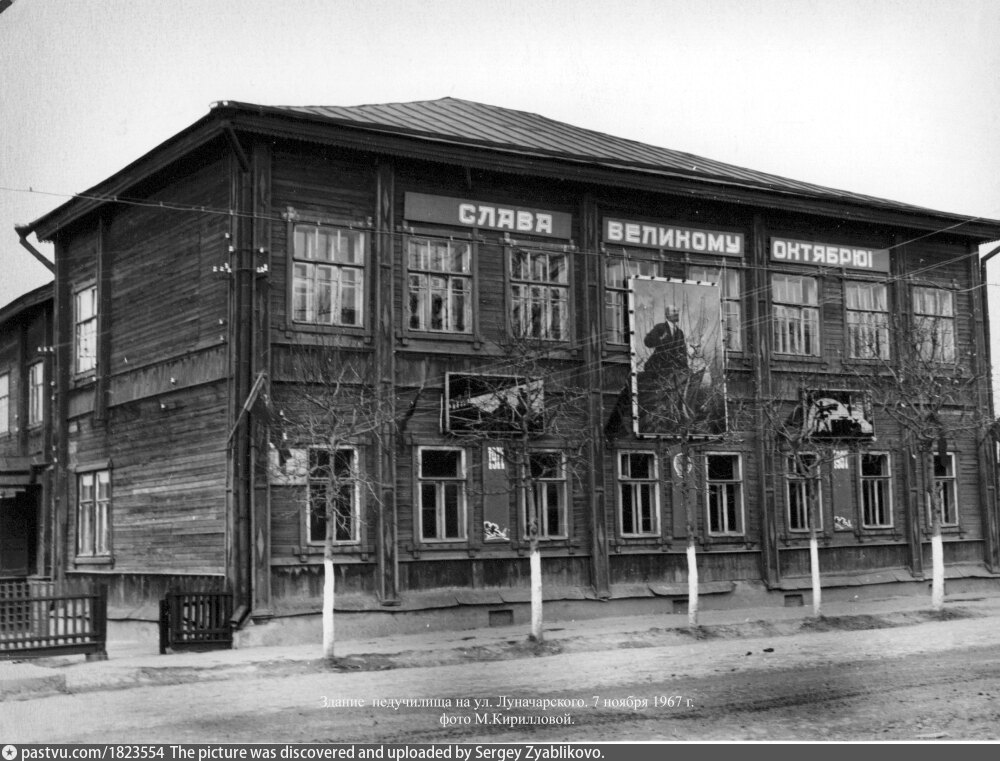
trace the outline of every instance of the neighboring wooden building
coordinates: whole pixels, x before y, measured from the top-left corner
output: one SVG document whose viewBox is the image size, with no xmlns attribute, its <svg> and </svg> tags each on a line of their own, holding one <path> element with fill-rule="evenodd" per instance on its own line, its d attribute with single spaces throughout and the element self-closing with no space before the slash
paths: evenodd
<svg viewBox="0 0 1000 761">
<path fill-rule="evenodd" d="M 801 588 L 808 571 L 802 488 L 763 426 L 762 407 L 794 403 L 801 386 L 851 405 L 850 393 L 875 358 L 892 358 L 891 315 L 907 313 L 940 325 L 979 382 L 968 405 L 990 408 L 978 243 L 1000 238 L 1000 224 L 810 185 L 565 125 L 531 114 L 448 98 L 437 101 L 343 108 L 295 108 L 219 102 L 200 120 L 109 179 L 29 225 L 39 238 L 55 244 L 54 487 L 55 567 L 68 575 L 100 576 L 112 583 L 114 603 L 151 601 L 172 584 L 226 579 L 235 589 L 240 614 L 262 618 L 318 609 L 325 528 L 315 510 L 327 487 L 309 478 L 309 464 L 323 460 L 367 476 L 341 494 L 335 542 L 340 595 L 351 608 L 392 611 L 468 604 L 476 617 L 526 598 L 526 529 L 521 497 L 497 453 L 504 440 L 459 436 L 445 413 L 462 410 L 483 376 L 527 376 L 525 359 L 501 347 L 516 332 L 547 348 L 542 383 L 553 399 L 569 376 L 587 390 L 571 415 L 587 467 L 570 468 L 566 435 L 539 433 L 531 466 L 540 475 L 545 576 L 550 596 L 573 600 L 684 595 L 686 524 L 673 440 L 635 435 L 627 401 L 638 298 L 629 282 L 721 282 L 729 391 L 757 415 L 703 458 L 695 477 L 699 558 L 705 590 L 727 597 Z M 822 484 L 822 562 L 829 586 L 921 580 L 927 541 L 917 470 L 900 432 L 874 411 L 877 444 L 839 459 Z M 993 452 L 972 434 L 952 442 L 939 478 L 953 496 L 946 534 L 946 560 L 961 575 L 995 577 L 1000 568 Z M 302 367 L 317 349 L 353 374 L 341 396 L 380 411 L 377 424 L 332 439 L 318 429 L 310 443 L 300 422 L 311 394 L 324 387 Z"/>
<path fill-rule="evenodd" d="M 49 402 L 49 385 L 51 378 L 51 338 L 53 307 L 52 285 L 48 284 L 26 294 L 0 309 L 0 581 L 47 575 L 51 569 L 52 526 L 50 522 L 51 478 L 52 421 Z"/>
</svg>

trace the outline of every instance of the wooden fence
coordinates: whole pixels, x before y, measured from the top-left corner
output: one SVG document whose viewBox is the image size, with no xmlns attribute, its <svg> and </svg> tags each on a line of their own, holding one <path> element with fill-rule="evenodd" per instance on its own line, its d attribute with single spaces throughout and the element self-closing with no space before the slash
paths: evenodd
<svg viewBox="0 0 1000 761">
<path fill-rule="evenodd" d="M 230 649 L 233 642 L 233 630 L 231 620 L 233 612 L 233 594 L 227 591 L 170 591 L 160 602 L 160 653 L 164 654 L 169 649 L 174 651 L 182 650 Z"/>
<path fill-rule="evenodd" d="M 81 582 L 60 582 L 28 580 L 0 581 L 0 658 L 26 658 L 60 654 L 85 653 L 88 657 L 106 658 L 107 610 L 107 587 L 101 584 Z"/>
</svg>

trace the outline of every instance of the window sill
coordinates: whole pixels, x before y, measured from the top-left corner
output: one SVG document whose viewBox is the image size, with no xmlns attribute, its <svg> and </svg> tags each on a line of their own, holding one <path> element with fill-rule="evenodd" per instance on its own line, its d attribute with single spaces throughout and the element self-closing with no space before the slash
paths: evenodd
<svg viewBox="0 0 1000 761">
<path fill-rule="evenodd" d="M 114 558 L 111 556 L 77 556 L 74 560 L 74 567 L 87 566 L 103 566 L 114 567 Z"/>
</svg>

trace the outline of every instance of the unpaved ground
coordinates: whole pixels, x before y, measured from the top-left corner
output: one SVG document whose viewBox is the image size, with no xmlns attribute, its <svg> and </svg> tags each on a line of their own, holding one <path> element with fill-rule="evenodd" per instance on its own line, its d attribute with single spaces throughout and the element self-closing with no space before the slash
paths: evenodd
<svg viewBox="0 0 1000 761">
<path fill-rule="evenodd" d="M 419 657 L 415 654 L 345 661 L 332 670 L 311 663 L 265 668 L 223 680 L 59 696 L 2 704 L 0 734 L 6 742 L 368 742 L 774 740 L 995 740 L 1000 739 L 1000 634 L 996 618 L 976 618 L 953 612 L 944 620 L 927 621 L 928 614 L 914 614 L 911 621 L 843 619 L 808 623 L 795 634 L 717 626 L 695 632 L 655 631 L 608 642 L 608 650 L 581 649 L 571 640 L 526 652 L 524 643 L 514 638 L 489 652 L 422 654 L 425 666 L 414 667 L 391 658 Z M 540 710 L 526 702 L 536 699 L 570 700 L 581 705 Z M 423 707 L 390 704 L 391 698 L 434 702 Z M 538 726 L 514 724 L 536 718 L 570 723 Z M 359 707 L 343 707 L 347 700 L 363 702 Z"/>
</svg>

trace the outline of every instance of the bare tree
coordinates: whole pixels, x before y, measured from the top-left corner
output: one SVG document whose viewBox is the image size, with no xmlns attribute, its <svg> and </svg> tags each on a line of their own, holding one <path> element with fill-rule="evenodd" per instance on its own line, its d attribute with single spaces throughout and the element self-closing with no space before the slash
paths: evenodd
<svg viewBox="0 0 1000 761">
<path fill-rule="evenodd" d="M 682 507 L 684 511 L 687 541 L 688 595 L 688 620 L 691 627 L 697 626 L 699 613 L 697 549 L 698 523 L 695 485 L 692 481 L 692 473 L 701 465 L 706 450 L 738 438 L 730 424 L 730 416 L 740 416 L 736 404 L 729 399 L 723 362 L 712 361 L 705 348 L 710 342 L 696 335 L 687 337 L 687 362 L 656 372 L 645 370 L 637 375 L 631 393 L 625 396 L 632 401 L 632 416 L 638 435 L 656 436 L 674 442 L 678 448 L 676 473 L 679 479 Z"/>
<path fill-rule="evenodd" d="M 846 391 L 821 390 L 824 384 L 822 379 L 807 381 L 798 379 L 791 391 L 763 406 L 764 419 L 777 440 L 781 455 L 787 459 L 786 476 L 795 478 L 795 486 L 789 489 L 789 512 L 800 526 L 807 524 L 809 535 L 809 550 L 813 616 L 822 616 L 822 588 L 818 544 L 821 521 L 820 508 L 823 471 L 847 456 L 849 450 L 865 446 L 872 430 L 870 421 L 863 412 L 867 407 L 863 396 Z"/>
<path fill-rule="evenodd" d="M 381 492 L 359 460 L 366 447 L 378 452 L 382 432 L 391 421 L 391 406 L 377 396 L 377 391 L 366 379 L 368 375 L 365 359 L 337 349 L 323 346 L 294 347 L 289 354 L 289 373 L 295 380 L 292 394 L 272 402 L 270 415 L 272 478 L 296 488 L 297 513 L 304 507 L 307 514 L 307 531 L 312 538 L 322 537 L 324 542 L 322 615 L 323 633 L 322 653 L 325 658 L 335 657 L 335 550 L 338 545 L 358 542 L 364 521 L 361 509 L 364 494 L 377 501 Z"/>
<path fill-rule="evenodd" d="M 932 608 L 941 610 L 944 600 L 944 570 L 942 524 L 947 516 L 957 518 L 958 506 L 954 495 L 947 492 L 938 476 L 947 473 L 949 466 L 948 447 L 963 439 L 974 440 L 978 449 L 993 432 L 993 421 L 979 391 L 980 379 L 974 369 L 971 352 L 959 349 L 952 307 L 917 303 L 916 315 L 863 326 L 851 334 L 854 356 L 861 355 L 871 365 L 868 372 L 856 372 L 856 384 L 871 395 L 875 407 L 902 432 L 918 458 L 931 540 L 932 570 Z M 917 289 L 916 301 L 942 298 L 938 289 Z M 895 352 L 890 353 L 888 338 L 895 334 Z"/>
<path fill-rule="evenodd" d="M 514 336 L 497 343 L 493 362 L 481 373 L 457 374 L 447 382 L 451 385 L 448 400 L 448 433 L 465 441 L 476 441 L 489 446 L 490 456 L 498 459 L 510 477 L 506 496 L 512 496 L 523 509 L 524 522 L 523 529 L 528 541 L 531 596 L 530 639 L 543 642 L 543 578 L 540 546 L 543 538 L 566 530 L 551 501 L 560 497 L 551 493 L 553 481 L 579 480 L 578 474 L 589 461 L 587 454 L 589 435 L 584 415 L 585 392 L 577 377 L 578 369 L 558 357 L 549 343 L 529 337 Z M 567 489 L 562 498 L 569 500 L 571 492 Z"/>
</svg>

